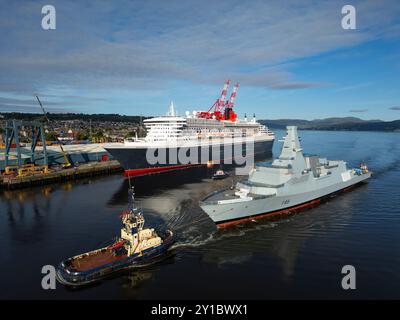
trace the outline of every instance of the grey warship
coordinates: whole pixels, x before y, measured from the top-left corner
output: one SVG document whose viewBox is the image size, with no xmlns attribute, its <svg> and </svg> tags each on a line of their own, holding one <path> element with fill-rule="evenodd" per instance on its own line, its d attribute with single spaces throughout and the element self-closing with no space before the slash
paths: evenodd
<svg viewBox="0 0 400 320">
<path fill-rule="evenodd" d="M 208 195 L 200 201 L 200 206 L 216 224 L 218 228 L 222 228 L 257 219 L 280 216 L 299 211 L 317 205 L 323 200 L 349 190 L 359 184 L 364 182 L 371 177 L 371 173 L 363 162 L 359 168 L 348 169 L 345 161 L 339 160 L 329 160 L 313 155 L 303 155 L 296 126 L 288 126 L 286 135 L 284 139 L 280 156 L 271 163 L 258 164 L 250 171 L 248 179 L 237 182 L 236 187 L 216 191 Z"/>
</svg>

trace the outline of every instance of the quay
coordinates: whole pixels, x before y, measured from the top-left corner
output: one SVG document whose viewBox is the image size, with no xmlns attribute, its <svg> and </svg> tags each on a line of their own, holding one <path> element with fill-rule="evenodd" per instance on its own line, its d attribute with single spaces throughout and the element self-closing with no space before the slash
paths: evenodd
<svg viewBox="0 0 400 320">
<path fill-rule="evenodd" d="M 93 162 L 84 163 L 70 168 L 61 168 L 58 170 L 49 170 L 48 173 L 37 173 L 24 176 L 12 176 L 0 175 L 0 189 L 5 189 L 7 190 L 16 189 L 61 182 L 82 178 L 122 172 L 123 170 L 118 161 L 114 160 L 109 161 Z"/>
</svg>

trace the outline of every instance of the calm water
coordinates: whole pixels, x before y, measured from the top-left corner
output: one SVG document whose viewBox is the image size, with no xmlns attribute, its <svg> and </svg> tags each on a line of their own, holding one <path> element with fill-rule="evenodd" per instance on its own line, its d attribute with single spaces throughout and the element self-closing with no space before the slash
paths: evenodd
<svg viewBox="0 0 400 320">
<path fill-rule="evenodd" d="M 197 205 L 199 199 L 209 192 L 232 182 L 226 181 L 213 182 L 203 170 L 185 171 L 135 181 L 138 202 L 145 212 L 148 224 L 161 225 L 165 221 L 173 221 L 179 238 L 172 257 L 151 268 L 128 272 L 94 286 L 77 290 L 69 290 L 58 284 L 56 290 L 45 291 L 41 289 L 41 266 L 48 264 L 57 265 L 62 259 L 103 245 L 119 232 L 120 224 L 118 214 L 127 207 L 127 181 L 118 175 L 56 186 L 50 186 L 28 190 L 0 193 L 0 299 L 94 299 L 112 299 L 265 298 L 400 298 L 400 194 L 399 190 L 400 172 L 400 133 L 314 132 L 301 132 L 303 148 L 308 153 L 317 153 L 332 159 L 345 159 L 350 166 L 357 166 L 363 159 L 375 173 L 369 183 L 319 206 L 277 222 L 260 222 L 219 232 Z M 350 292 L 341 289 L 341 267 L 347 264 L 354 265 L 357 271 L 357 289 Z M 275 142 L 274 155 L 279 154 L 280 142 Z M 188 225 L 192 220 L 201 220 L 196 225 Z M 279 139 L 284 133 L 277 131 Z"/>
</svg>

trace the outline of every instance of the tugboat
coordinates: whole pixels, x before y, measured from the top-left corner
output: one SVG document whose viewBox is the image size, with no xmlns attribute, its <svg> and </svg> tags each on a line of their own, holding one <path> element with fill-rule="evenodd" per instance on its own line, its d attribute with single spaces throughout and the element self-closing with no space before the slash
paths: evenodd
<svg viewBox="0 0 400 320">
<path fill-rule="evenodd" d="M 224 179 L 229 176 L 229 174 L 225 172 L 221 169 L 220 169 L 215 172 L 215 173 L 212 177 L 213 180 L 219 180 Z"/>
<path fill-rule="evenodd" d="M 115 242 L 108 246 L 69 258 L 61 262 L 57 270 L 57 280 L 64 285 L 75 286 L 83 285 L 97 281 L 113 273 L 126 269 L 151 264 L 163 256 L 173 243 L 173 232 L 169 230 L 160 235 L 152 228 L 144 228 L 145 219 L 140 209 L 134 207 L 134 194 L 133 187 L 130 191 L 132 195 L 132 202 L 131 209 L 123 212 L 121 215 L 122 222 L 124 226 L 121 229 L 121 235 Z"/>
</svg>

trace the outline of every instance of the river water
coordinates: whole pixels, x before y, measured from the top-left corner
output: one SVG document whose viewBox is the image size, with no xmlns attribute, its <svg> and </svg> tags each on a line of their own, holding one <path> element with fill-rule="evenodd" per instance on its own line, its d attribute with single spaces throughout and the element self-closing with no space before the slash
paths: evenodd
<svg viewBox="0 0 400 320">
<path fill-rule="evenodd" d="M 400 133 L 300 131 L 303 149 L 308 153 L 315 153 L 333 160 L 342 159 L 347 161 L 349 166 L 358 166 L 361 161 L 366 161 L 374 174 L 369 183 L 329 201 L 317 207 L 275 222 L 259 221 L 249 225 L 218 231 L 198 206 L 198 201 L 209 192 L 232 183 L 231 179 L 215 182 L 210 179 L 210 173 L 203 169 L 193 169 L 134 180 L 139 206 L 144 209 L 147 225 L 157 226 L 169 222 L 176 230 L 178 240 L 173 249 L 173 255 L 159 264 L 139 270 L 131 270 L 93 286 L 71 291 L 58 283 L 56 290 L 42 290 L 41 285 L 41 269 L 43 265 L 56 265 L 63 259 L 104 245 L 119 233 L 120 223 L 118 216 L 128 205 L 127 182 L 120 174 L 70 183 L 0 193 L 0 263 L 1 299 L 220 299 L 239 298 L 250 299 L 321 298 L 334 299 L 377 298 L 400 299 Z M 341 286 L 343 265 L 353 265 L 356 270 L 356 290 L 343 290 Z M 274 142 L 274 157 L 280 153 L 280 142 Z M 277 138 L 283 137 L 283 131 L 277 131 Z"/>
</svg>

